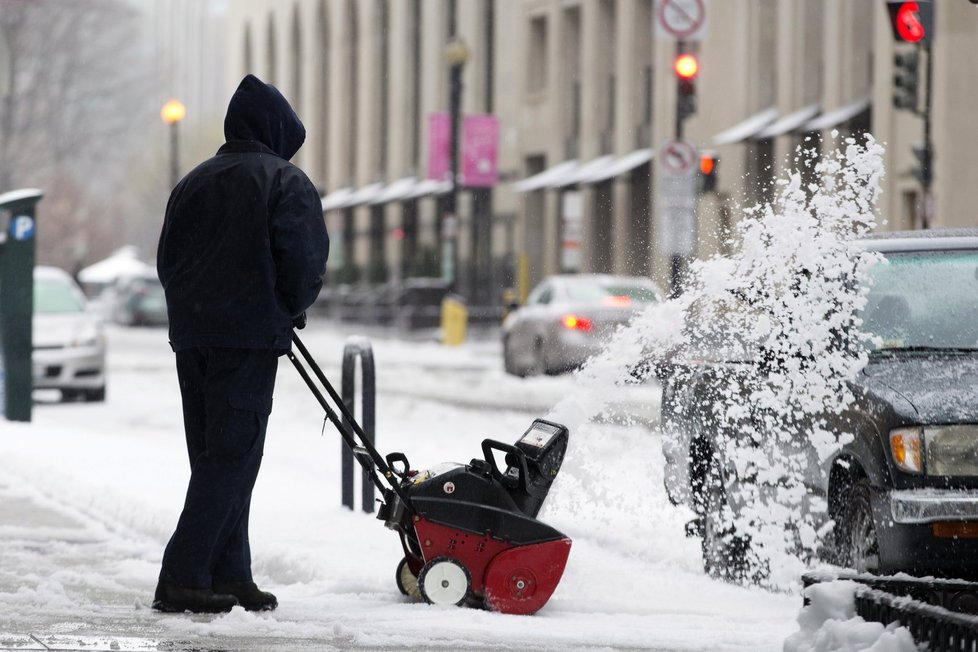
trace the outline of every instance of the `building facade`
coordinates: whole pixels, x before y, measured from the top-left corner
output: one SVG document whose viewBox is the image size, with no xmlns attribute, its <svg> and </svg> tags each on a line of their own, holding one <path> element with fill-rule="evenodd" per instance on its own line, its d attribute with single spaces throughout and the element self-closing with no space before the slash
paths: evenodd
<svg viewBox="0 0 978 652">
<path fill-rule="evenodd" d="M 480 303 L 498 303 L 506 286 L 523 291 L 547 274 L 574 271 L 649 275 L 668 285 L 670 260 L 661 244 L 668 227 L 657 215 L 656 151 L 676 134 L 677 83 L 671 68 L 679 45 L 657 34 L 654 0 L 233 0 L 229 6 L 230 85 L 249 71 L 280 87 L 307 125 L 307 141 L 296 160 L 320 188 L 333 243 L 331 263 L 333 280 L 371 282 L 441 274 L 446 240 L 457 243 L 457 289 Z M 773 180 L 848 137 L 868 132 L 886 145 L 886 180 L 880 212 L 886 230 L 921 226 L 922 187 L 912 174 L 914 146 L 922 143 L 922 119 L 893 107 L 893 54 L 916 46 L 895 43 L 884 0 L 715 0 L 707 4 L 703 36 L 682 46 L 698 56 L 701 69 L 695 82 L 697 111 L 682 124 L 682 136 L 719 157 L 716 190 L 697 195 L 696 256 L 722 250 L 742 207 L 770 199 Z M 971 124 L 971 108 L 978 99 L 978 77 L 970 72 L 973 43 L 978 36 L 978 9 L 965 0 L 946 0 L 937 6 L 933 48 L 934 227 L 978 225 L 975 150 L 978 132 Z M 459 188 L 457 229 L 443 229 L 448 183 L 428 178 L 430 114 L 449 110 L 450 77 L 444 49 L 455 32 L 470 52 L 462 73 L 462 113 L 494 114 L 499 122 L 498 183 L 490 189 Z"/>
</svg>

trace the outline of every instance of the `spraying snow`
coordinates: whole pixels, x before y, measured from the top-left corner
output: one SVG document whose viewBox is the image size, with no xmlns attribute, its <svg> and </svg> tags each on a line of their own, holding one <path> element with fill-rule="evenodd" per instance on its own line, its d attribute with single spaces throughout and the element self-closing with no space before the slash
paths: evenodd
<svg viewBox="0 0 978 652">
<path fill-rule="evenodd" d="M 623 386 L 635 382 L 633 372 L 640 360 L 669 363 L 709 350 L 721 359 L 748 354 L 755 362 L 742 374 L 727 377 L 716 384 L 712 408 L 716 420 L 730 436 L 723 441 L 721 455 L 736 478 L 736 509 L 726 510 L 727 527 L 748 543 L 745 576 L 779 589 L 792 586 L 818 549 L 826 505 L 807 494 L 802 475 L 813 454 L 823 461 L 846 442 L 846 435 L 828 428 L 824 415 L 840 413 L 853 399 L 847 383 L 866 362 L 865 343 L 869 336 L 861 335 L 859 312 L 865 304 L 866 283 L 855 283 L 880 256 L 863 252 L 856 239 L 875 227 L 875 207 L 883 174 L 882 147 L 868 134 L 864 145 L 849 137 L 840 151 L 833 152 L 813 166 L 820 183 L 805 185 L 799 170 L 778 181 L 774 202 L 745 211 L 737 230 L 737 253 L 694 263 L 681 297 L 650 307 L 627 327 L 619 330 L 602 353 L 588 361 L 576 376 L 578 388 L 553 408 L 547 418 L 566 424 L 572 431 L 601 413 Z M 565 476 L 550 497 L 552 514 L 582 503 L 584 497 L 561 495 L 572 483 L 565 478 L 589 472 L 584 462 L 602 441 L 572 439 Z M 808 429 L 798 441 L 801 423 Z"/>
</svg>

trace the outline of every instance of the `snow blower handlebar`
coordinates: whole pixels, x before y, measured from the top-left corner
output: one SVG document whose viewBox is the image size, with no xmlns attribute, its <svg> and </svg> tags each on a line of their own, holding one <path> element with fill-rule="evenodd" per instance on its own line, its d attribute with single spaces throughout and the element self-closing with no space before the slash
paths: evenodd
<svg viewBox="0 0 978 652">
<path fill-rule="evenodd" d="M 378 468 L 407 510 L 413 514 L 414 510 L 409 498 L 400 486 L 399 476 L 381 456 L 365 434 L 352 413 L 337 393 L 296 333 L 293 333 L 293 341 L 306 363 L 316 376 L 342 414 L 347 423 L 343 422 L 315 384 L 303 364 L 292 351 L 288 351 L 287 355 L 326 413 L 328 419 L 332 422 L 363 468 L 383 495 L 386 489 L 377 472 Z M 358 436 L 362 446 L 357 441 Z M 408 461 L 404 458 L 405 466 Z"/>
</svg>

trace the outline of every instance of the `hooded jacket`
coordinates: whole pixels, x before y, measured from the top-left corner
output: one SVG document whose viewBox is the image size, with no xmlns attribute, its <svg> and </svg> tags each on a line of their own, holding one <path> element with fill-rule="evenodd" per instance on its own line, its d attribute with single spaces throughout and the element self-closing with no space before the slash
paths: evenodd
<svg viewBox="0 0 978 652">
<path fill-rule="evenodd" d="M 312 304 L 321 289 L 329 245 L 319 194 L 306 175 L 289 161 L 305 140 L 305 128 L 287 101 L 276 88 L 248 74 L 230 99 L 224 126 L 226 142 L 215 155 L 188 173 L 175 187 L 168 201 L 157 254 L 157 267 L 167 301 L 170 343 L 174 351 L 200 346 L 287 350 L 291 344 L 292 320 Z"/>
</svg>

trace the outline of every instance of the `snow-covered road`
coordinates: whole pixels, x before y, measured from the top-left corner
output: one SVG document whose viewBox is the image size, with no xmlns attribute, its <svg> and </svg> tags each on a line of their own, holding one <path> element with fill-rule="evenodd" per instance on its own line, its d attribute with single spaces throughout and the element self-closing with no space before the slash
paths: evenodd
<svg viewBox="0 0 978 652">
<path fill-rule="evenodd" d="M 218 617 L 160 615 L 149 608 L 162 549 L 178 515 L 189 473 L 173 359 L 163 330 L 110 330 L 109 392 L 106 404 L 39 404 L 31 424 L 0 423 L 0 649 L 44 649 L 30 637 L 65 649 L 169 649 L 318 650 L 364 648 L 405 649 L 539 649 L 780 650 L 785 637 L 795 630 L 800 597 L 720 584 L 702 574 L 697 541 L 684 538 L 683 525 L 690 515 L 668 503 L 662 488 L 663 463 L 658 434 L 647 418 L 658 410 L 654 385 L 625 391 L 616 413 L 642 408 L 634 425 L 600 421 L 572 432 L 569 454 L 542 517 L 575 540 L 564 578 L 546 608 L 532 617 L 507 616 L 473 609 L 439 608 L 407 601 L 396 589 L 392 575 L 401 555 L 398 538 L 374 518 L 339 507 L 339 436 L 328 427 L 323 433 L 321 412 L 286 359 L 282 359 L 262 470 L 254 496 L 251 522 L 256 580 L 279 596 L 281 608 L 269 614 L 232 613 Z M 373 344 L 378 367 L 378 446 L 382 452 L 404 451 L 416 468 L 477 457 L 483 437 L 514 441 L 530 423 L 575 388 L 571 377 L 518 379 L 503 375 L 496 342 L 477 342 L 452 350 L 432 343 L 377 339 Z M 311 325 L 302 337 L 336 383 L 345 334 L 330 325 Z"/>
</svg>

